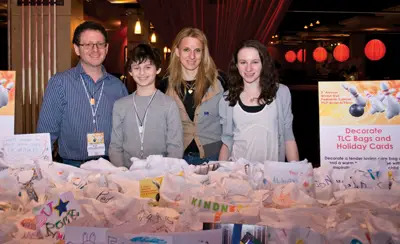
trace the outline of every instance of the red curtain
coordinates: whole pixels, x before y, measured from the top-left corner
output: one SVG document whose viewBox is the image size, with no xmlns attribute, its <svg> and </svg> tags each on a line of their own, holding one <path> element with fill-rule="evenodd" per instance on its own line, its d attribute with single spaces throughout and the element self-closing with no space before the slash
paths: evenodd
<svg viewBox="0 0 400 244">
<path fill-rule="evenodd" d="M 233 52 L 236 47 L 242 40 L 253 39 L 257 39 L 266 45 L 271 38 L 272 34 L 274 34 L 290 4 L 292 0 L 138 0 L 143 8 L 146 18 L 151 21 L 162 38 L 170 46 L 177 33 L 184 27 L 195 27 L 204 31 L 209 41 L 209 46 L 212 56 L 218 67 L 223 70 L 226 70 Z"/>
</svg>

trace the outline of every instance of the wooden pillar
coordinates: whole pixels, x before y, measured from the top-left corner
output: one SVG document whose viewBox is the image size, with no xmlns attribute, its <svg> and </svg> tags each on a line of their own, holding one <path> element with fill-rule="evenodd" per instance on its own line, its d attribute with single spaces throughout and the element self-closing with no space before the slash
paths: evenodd
<svg viewBox="0 0 400 244">
<path fill-rule="evenodd" d="M 10 69 L 16 71 L 16 96 L 15 129 L 15 134 L 28 133 L 35 133 L 39 111 L 45 89 L 49 78 L 57 72 L 66 70 L 70 68 L 72 59 L 71 50 L 72 30 L 77 23 L 77 19 L 83 20 L 83 6 L 78 4 L 79 0 L 65 0 L 63 6 L 44 5 L 40 5 L 41 1 L 36 1 L 39 5 L 27 6 L 29 5 L 17 6 L 17 0 L 10 0 L 10 30 L 11 34 L 10 41 L 11 56 Z M 72 6 L 81 8 L 81 11 L 75 9 L 74 11 L 77 16 L 72 16 Z"/>
</svg>

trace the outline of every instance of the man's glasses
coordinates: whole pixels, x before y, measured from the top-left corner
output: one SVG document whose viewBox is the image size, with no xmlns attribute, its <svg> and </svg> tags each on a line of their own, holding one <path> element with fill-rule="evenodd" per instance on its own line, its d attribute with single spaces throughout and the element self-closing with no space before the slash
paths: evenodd
<svg viewBox="0 0 400 244">
<path fill-rule="evenodd" d="M 107 47 L 108 43 L 104 42 L 105 43 L 93 43 L 81 44 L 77 44 L 82 47 L 84 48 L 82 49 L 89 50 L 94 49 L 95 45 L 97 49 L 103 49 Z"/>
</svg>

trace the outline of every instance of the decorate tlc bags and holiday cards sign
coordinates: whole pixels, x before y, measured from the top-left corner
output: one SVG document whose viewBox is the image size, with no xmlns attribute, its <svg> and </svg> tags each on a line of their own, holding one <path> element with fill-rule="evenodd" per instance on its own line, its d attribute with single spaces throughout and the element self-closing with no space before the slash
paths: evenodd
<svg viewBox="0 0 400 244">
<path fill-rule="evenodd" d="M 319 82 L 319 104 L 320 126 L 320 143 L 321 165 L 330 166 L 336 171 L 342 169 L 347 169 L 361 162 L 381 160 L 383 164 L 387 163 L 387 168 L 399 173 L 400 157 L 400 80 L 384 80 L 380 81 L 354 81 L 332 82 Z"/>
</svg>

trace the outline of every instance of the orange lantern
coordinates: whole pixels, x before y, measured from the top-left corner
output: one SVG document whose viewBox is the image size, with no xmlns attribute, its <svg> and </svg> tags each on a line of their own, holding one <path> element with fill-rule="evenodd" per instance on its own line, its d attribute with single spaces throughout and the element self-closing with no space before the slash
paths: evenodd
<svg viewBox="0 0 400 244">
<path fill-rule="evenodd" d="M 293 63 L 296 59 L 296 53 L 294 51 L 290 50 L 291 51 L 286 52 L 285 57 L 286 61 L 290 63 Z"/>
<path fill-rule="evenodd" d="M 297 53 L 297 60 L 300 62 L 305 62 L 306 60 L 306 49 L 300 49 Z"/>
<path fill-rule="evenodd" d="M 385 44 L 381 41 L 377 39 L 372 39 L 374 40 L 370 40 L 366 45 L 364 51 L 367 58 L 373 61 L 375 61 L 379 60 L 385 56 L 386 50 Z"/>
<path fill-rule="evenodd" d="M 341 44 L 337 46 L 336 46 L 333 52 L 333 55 L 334 57 L 337 61 L 342 62 L 346 61 L 349 57 L 350 53 L 349 49 L 346 44 Z"/>
<path fill-rule="evenodd" d="M 313 57 L 315 61 L 320 62 L 324 62 L 327 58 L 327 52 L 325 48 L 321 47 L 317 47 L 313 52 Z"/>
</svg>

